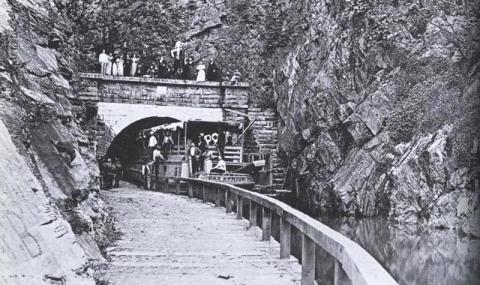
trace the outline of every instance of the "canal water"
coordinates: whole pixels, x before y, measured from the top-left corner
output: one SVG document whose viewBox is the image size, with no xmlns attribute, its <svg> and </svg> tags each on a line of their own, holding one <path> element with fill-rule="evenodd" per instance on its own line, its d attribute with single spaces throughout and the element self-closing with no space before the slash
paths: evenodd
<svg viewBox="0 0 480 285">
<path fill-rule="evenodd" d="M 401 285 L 480 285 L 480 241 L 463 236 L 452 230 L 429 229 L 424 227 L 392 224 L 383 218 L 348 218 L 314 217 L 321 222 L 356 242 L 379 261 L 379 262 Z M 323 262 L 317 265 L 317 280 L 319 284 L 333 284 L 333 259 L 324 250 L 317 250 L 316 259 Z M 301 259 L 301 235 L 293 229 L 292 238 L 292 254 Z M 279 199 L 300 210 L 297 203 L 293 199 Z"/>
<path fill-rule="evenodd" d="M 467 284 L 478 285 L 480 278 L 480 240 L 473 240 L 466 237 L 462 237 L 453 230 L 444 230 L 428 229 L 416 226 L 394 225 L 383 219 L 364 218 L 362 219 L 332 218 L 320 217 L 320 221 L 343 234 L 358 243 L 382 264 L 400 284 L 409 284 L 460 285 Z"/>
</svg>

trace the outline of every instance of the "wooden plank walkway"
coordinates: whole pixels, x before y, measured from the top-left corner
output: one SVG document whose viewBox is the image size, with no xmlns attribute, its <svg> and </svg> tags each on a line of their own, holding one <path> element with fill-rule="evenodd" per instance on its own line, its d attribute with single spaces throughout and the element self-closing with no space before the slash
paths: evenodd
<svg viewBox="0 0 480 285">
<path fill-rule="evenodd" d="M 109 191 L 101 191 L 107 205 L 114 209 L 119 228 L 123 235 L 120 240 L 107 249 L 109 261 L 99 273 L 100 278 L 115 284 L 263 284 L 300 284 L 301 267 L 295 258 L 279 259 L 279 244 L 275 241 L 265 242 L 261 240 L 261 230 L 257 228 L 247 230 L 248 221 L 244 220 L 237 220 L 234 213 L 226 214 L 224 208 L 216 208 L 211 204 L 206 204 L 197 199 L 156 192 L 144 191 L 126 183 L 120 188 Z"/>
</svg>

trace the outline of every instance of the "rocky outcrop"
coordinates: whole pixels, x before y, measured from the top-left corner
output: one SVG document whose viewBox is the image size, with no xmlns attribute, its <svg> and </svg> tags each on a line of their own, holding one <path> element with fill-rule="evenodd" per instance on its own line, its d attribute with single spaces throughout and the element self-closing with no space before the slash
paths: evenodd
<svg viewBox="0 0 480 285">
<path fill-rule="evenodd" d="M 102 202 L 97 196 L 98 186 L 96 181 L 99 173 L 94 155 L 83 129 L 85 113 L 84 108 L 73 100 L 74 94 L 70 84 L 73 72 L 68 66 L 75 68 L 71 60 L 69 21 L 59 21 L 60 16 L 50 1 L 34 0 L 30 1 L 0 1 L 0 103 L 0 138 L 1 142 L 0 181 L 0 210 L 2 214 L 0 225 L 2 255 L 0 263 L 0 284 L 96 284 L 93 278 L 92 261 L 103 259 L 99 246 L 104 246 L 113 231 L 111 219 Z"/>
<path fill-rule="evenodd" d="M 43 192 L 41 184 L 30 169 L 25 158 L 18 153 L 4 124 L 0 121 L 0 133 L 2 162 L 0 167 L 1 179 L 0 185 L 2 200 L 1 208 L 2 218 L 0 225 L 1 231 L 2 251 L 0 280 L 5 284 L 51 284 L 51 281 L 60 281 L 69 284 L 94 284 L 92 277 L 92 271 L 84 270 L 89 258 L 80 245 L 71 227 L 57 207 L 51 204 L 50 193 Z M 89 246 L 95 243 L 89 242 Z"/>
<path fill-rule="evenodd" d="M 312 1 L 303 10 L 306 28 L 276 70 L 274 89 L 278 97 L 277 108 L 281 121 L 279 138 L 280 150 L 291 164 L 291 186 L 297 186 L 298 197 L 315 212 L 329 212 L 365 216 L 384 215 L 395 221 L 409 223 L 423 223 L 442 228 L 458 228 L 478 237 L 478 187 L 474 187 L 474 177 L 478 177 L 478 151 L 473 152 L 473 146 L 480 136 L 478 109 L 479 105 L 478 90 L 478 40 L 475 35 L 478 29 L 469 10 L 478 12 L 478 5 L 453 4 L 444 6 L 414 0 L 407 3 L 375 4 L 366 1 Z M 319 130 L 317 135 L 308 135 L 315 127 Z"/>
</svg>

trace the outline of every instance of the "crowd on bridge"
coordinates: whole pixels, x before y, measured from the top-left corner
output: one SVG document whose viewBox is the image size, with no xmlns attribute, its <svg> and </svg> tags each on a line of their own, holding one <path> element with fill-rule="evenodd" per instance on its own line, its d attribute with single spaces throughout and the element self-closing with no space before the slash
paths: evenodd
<svg viewBox="0 0 480 285">
<path fill-rule="evenodd" d="M 224 78 L 222 71 L 217 65 L 214 60 L 209 60 L 207 64 L 202 59 L 195 61 L 194 57 L 185 55 L 184 45 L 181 41 L 177 41 L 174 48 L 170 52 L 169 57 L 165 57 L 164 55 L 139 57 L 138 53 L 133 53 L 126 50 L 122 52 L 117 49 L 113 52 L 107 53 L 105 49 L 99 55 L 98 60 L 100 67 L 100 71 L 102 75 L 124 76 L 151 78 L 177 79 L 203 81 L 219 81 L 228 80 L 234 83 L 238 82 L 240 78 L 240 74 L 237 70 L 230 78 Z"/>
</svg>

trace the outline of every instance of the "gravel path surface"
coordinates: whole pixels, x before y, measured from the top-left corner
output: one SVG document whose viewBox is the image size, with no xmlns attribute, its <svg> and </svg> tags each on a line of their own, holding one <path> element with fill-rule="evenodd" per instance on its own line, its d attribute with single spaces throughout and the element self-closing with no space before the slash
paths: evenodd
<svg viewBox="0 0 480 285">
<path fill-rule="evenodd" d="M 276 284 L 300 284 L 301 269 L 296 259 L 284 260 L 279 259 L 279 244 L 275 241 L 261 242 L 261 232 L 259 228 L 247 230 L 247 220 L 236 220 L 234 214 L 226 214 L 224 208 L 216 208 L 211 204 L 205 204 L 196 199 L 164 193 L 145 191 L 125 183 L 118 189 L 102 192 L 107 204 L 114 209 L 119 229 L 122 233 L 122 237 L 108 249 L 109 262 L 100 273 L 103 279 L 115 284 Z"/>
</svg>

